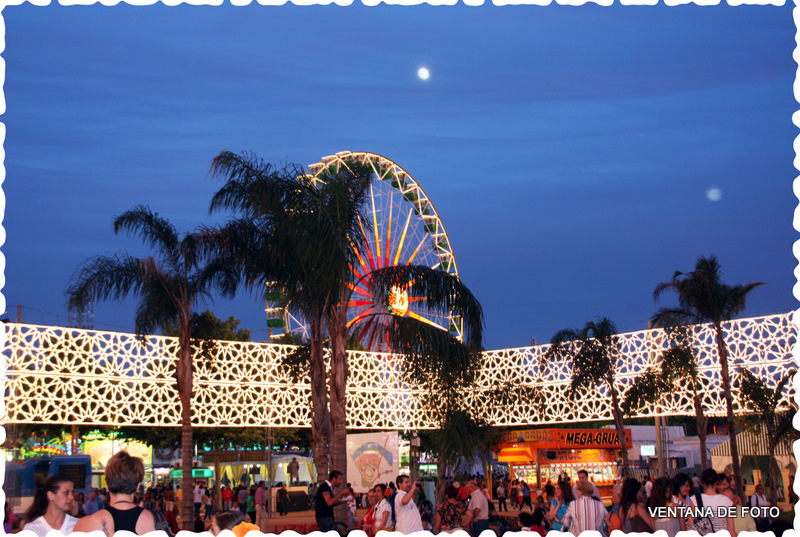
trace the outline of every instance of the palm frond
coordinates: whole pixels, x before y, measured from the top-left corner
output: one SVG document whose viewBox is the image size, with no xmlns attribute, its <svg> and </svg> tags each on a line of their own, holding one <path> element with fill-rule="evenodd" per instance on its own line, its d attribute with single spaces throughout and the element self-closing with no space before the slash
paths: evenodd
<svg viewBox="0 0 800 537">
<path fill-rule="evenodd" d="M 470 349 L 448 332 L 419 321 L 405 317 L 400 317 L 389 315 L 387 328 L 390 345 L 394 352 L 404 356 L 403 365 L 405 374 L 409 380 L 430 385 L 433 390 L 437 387 L 468 383 L 474 378 L 478 361 L 477 349 Z"/>
<path fill-rule="evenodd" d="M 80 266 L 72 276 L 66 293 L 70 307 L 83 308 L 94 302 L 102 300 L 122 300 L 132 293 L 138 292 L 144 284 L 144 274 L 140 261 L 121 251 L 113 256 L 98 256 L 90 259 Z"/>
<path fill-rule="evenodd" d="M 118 234 L 121 230 L 138 236 L 145 245 L 158 249 L 161 253 L 165 260 L 174 260 L 179 243 L 179 236 L 172 223 L 153 212 L 148 206 L 140 205 L 119 215 L 113 221 L 114 232 Z"/>
</svg>

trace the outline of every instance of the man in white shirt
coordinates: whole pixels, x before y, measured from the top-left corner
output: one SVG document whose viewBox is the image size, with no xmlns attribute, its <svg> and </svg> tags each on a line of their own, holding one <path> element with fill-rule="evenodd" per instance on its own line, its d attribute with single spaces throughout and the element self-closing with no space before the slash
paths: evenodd
<svg viewBox="0 0 800 537">
<path fill-rule="evenodd" d="M 395 531 L 405 534 L 408 534 L 419 531 L 423 531 L 420 514 L 416 505 L 410 492 L 413 484 L 411 480 L 408 476 L 401 475 L 397 478 L 396 482 L 398 490 L 395 496 L 394 502 L 396 523 L 395 526 Z"/>
<path fill-rule="evenodd" d="M 203 500 L 204 492 L 202 484 L 198 483 L 193 491 L 193 502 L 195 513 L 195 515 L 200 514 L 200 509 L 202 505 Z"/>
<path fill-rule="evenodd" d="M 476 481 L 472 480 L 468 482 L 466 487 L 470 497 L 467 514 L 467 525 L 472 524 L 472 536 L 477 537 L 485 530 L 489 528 L 489 512 L 488 501 L 478 485 Z"/>
</svg>

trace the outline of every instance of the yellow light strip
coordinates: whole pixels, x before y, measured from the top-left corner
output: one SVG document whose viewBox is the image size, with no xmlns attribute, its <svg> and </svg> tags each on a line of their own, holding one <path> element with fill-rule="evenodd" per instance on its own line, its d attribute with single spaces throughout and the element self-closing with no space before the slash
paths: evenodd
<svg viewBox="0 0 800 537">
<path fill-rule="evenodd" d="M 401 238 L 395 257 L 394 261 L 394 265 L 397 266 L 399 262 L 400 255 L 401 255 L 404 243 L 411 218 L 413 211 L 409 211 Z"/>
<path fill-rule="evenodd" d="M 374 229 L 375 236 L 376 254 L 376 258 L 378 262 L 378 269 L 382 268 L 380 265 L 381 255 L 380 242 L 375 205 L 374 193 L 372 185 L 370 187 L 370 195 L 372 207 L 372 213 Z"/>
</svg>

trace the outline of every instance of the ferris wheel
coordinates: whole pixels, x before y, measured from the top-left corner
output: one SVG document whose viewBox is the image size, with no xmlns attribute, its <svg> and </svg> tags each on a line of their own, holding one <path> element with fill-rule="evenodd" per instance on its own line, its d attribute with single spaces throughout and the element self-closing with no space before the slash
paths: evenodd
<svg viewBox="0 0 800 537">
<path fill-rule="evenodd" d="M 374 174 L 368 197 L 361 214 L 365 242 L 359 249 L 357 265 L 352 267 L 353 279 L 352 293 L 348 302 L 348 327 L 369 351 L 389 351 L 387 326 L 392 315 L 409 317 L 447 331 L 461 341 L 463 332 L 463 321 L 457 314 L 431 310 L 425 307 L 425 297 L 409 296 L 405 289 L 393 287 L 385 297 L 373 292 L 368 274 L 373 271 L 390 266 L 423 265 L 457 276 L 458 271 L 449 238 L 434 206 L 419 184 L 402 168 L 391 160 L 377 154 L 364 152 L 340 152 L 310 166 L 306 175 L 320 178 L 354 162 L 369 166 Z M 304 330 L 303 323 L 280 308 L 277 302 L 267 302 L 268 323 L 290 330 Z"/>
</svg>

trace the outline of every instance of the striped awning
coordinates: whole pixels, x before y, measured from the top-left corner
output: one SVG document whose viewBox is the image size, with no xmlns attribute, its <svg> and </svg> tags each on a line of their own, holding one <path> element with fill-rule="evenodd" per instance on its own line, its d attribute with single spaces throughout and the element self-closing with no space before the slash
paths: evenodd
<svg viewBox="0 0 800 537">
<path fill-rule="evenodd" d="M 770 456 L 767 451 L 768 441 L 765 429 L 761 428 L 760 432 L 756 433 L 751 430 L 744 431 L 736 435 L 739 454 L 740 457 L 747 456 Z M 729 440 L 713 448 L 710 452 L 712 456 L 730 456 L 730 440 Z M 776 446 L 774 455 L 779 456 L 787 456 L 792 455 L 790 443 L 785 439 Z"/>
<path fill-rule="evenodd" d="M 526 447 L 510 447 L 501 449 L 498 455 L 498 462 L 517 463 L 530 463 L 535 461 L 535 458 L 532 453 L 530 448 Z"/>
</svg>

